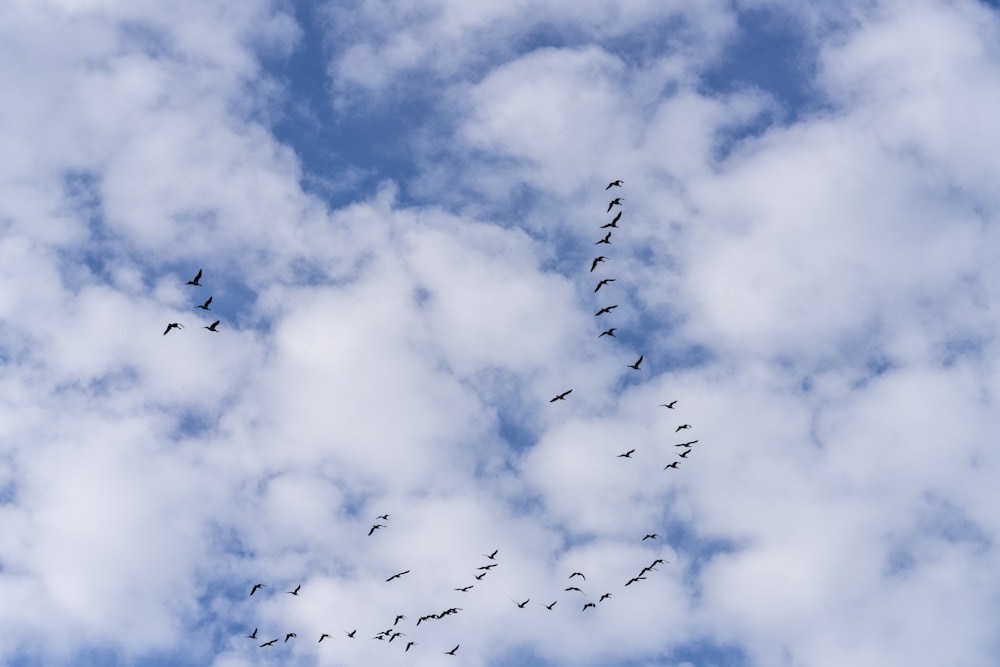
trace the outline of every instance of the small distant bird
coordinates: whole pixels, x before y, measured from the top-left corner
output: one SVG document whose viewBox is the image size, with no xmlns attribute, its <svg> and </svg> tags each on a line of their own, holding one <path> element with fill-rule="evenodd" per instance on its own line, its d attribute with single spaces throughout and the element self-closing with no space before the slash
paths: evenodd
<svg viewBox="0 0 1000 667">
<path fill-rule="evenodd" d="M 625 586 L 628 586 L 641 580 L 645 580 L 647 578 L 643 576 L 638 576 L 630 579 L 626 582 Z"/>
<path fill-rule="evenodd" d="M 163 335 L 166 335 L 170 330 L 175 328 L 179 329 L 183 329 L 185 327 L 179 323 L 168 323 L 167 327 L 165 330 Z"/>
<path fill-rule="evenodd" d="M 644 541 L 648 539 L 658 539 L 658 534 L 646 534 L 642 539 L 641 541 Z"/>
<path fill-rule="evenodd" d="M 663 564 L 665 561 L 662 559 L 655 559 L 650 566 L 651 567 L 656 565 L 657 564 Z"/>
<path fill-rule="evenodd" d="M 594 291 L 595 293 L 603 286 L 611 282 L 613 282 L 617 279 L 611 278 L 607 278 L 599 281 Z"/>
<path fill-rule="evenodd" d="M 609 183 L 605 190 L 609 190 L 612 187 L 620 187 L 623 185 L 623 181 L 619 179 L 620 180 L 615 180 Z"/>
<path fill-rule="evenodd" d="M 318 641 L 318 643 L 322 642 L 325 638 L 331 638 L 331 635 L 327 633 L 322 633 Z"/>
<path fill-rule="evenodd" d="M 585 580 L 586 580 L 586 578 L 584 574 L 580 572 L 574 572 L 567 578 L 572 578 L 576 576 L 578 576 Z"/>
<path fill-rule="evenodd" d="M 477 569 L 482 570 L 487 570 L 487 571 L 497 566 L 498 565 L 496 563 L 488 564 L 488 565 L 478 567 Z"/>
<path fill-rule="evenodd" d="M 449 651 L 443 652 L 446 654 L 451 655 L 455 655 L 460 645 L 456 645 L 454 648 Z"/>
<path fill-rule="evenodd" d="M 523 609 L 528 603 L 530 600 L 530 598 L 523 601 L 525 602 L 520 602 L 520 603 L 515 600 L 512 600 L 518 607 Z"/>
<path fill-rule="evenodd" d="M 675 429 L 675 433 L 680 431 L 681 430 L 689 429 L 692 427 L 688 424 L 684 424 L 679 426 Z"/>
<path fill-rule="evenodd" d="M 213 296 L 212 298 L 211 296 L 202 304 L 194 307 L 199 308 L 207 311 L 211 309 L 208 306 L 211 304 Z"/>
<path fill-rule="evenodd" d="M 679 401 L 675 400 L 674 400 L 667 404 L 660 404 L 661 407 L 665 407 L 670 409 L 674 409 L 674 405 Z"/>
<path fill-rule="evenodd" d="M 606 261 L 607 258 L 604 256 L 599 256 L 593 260 L 592 265 L 590 272 L 593 272 L 596 268 L 597 264 Z"/>
<path fill-rule="evenodd" d="M 285 637 L 284 642 L 287 642 L 290 638 L 294 638 L 297 637 L 297 634 L 293 632 L 289 632 L 291 633 L 287 633 Z"/>
<path fill-rule="evenodd" d="M 202 276 L 202 271 L 200 268 L 193 280 L 187 281 L 187 285 L 201 286 L 200 279 Z"/>
<path fill-rule="evenodd" d="M 454 590 L 462 592 L 468 592 L 472 587 L 473 589 L 474 585 L 470 585 L 463 587 L 459 588 L 455 588 Z"/>
<path fill-rule="evenodd" d="M 564 589 L 564 591 L 568 592 L 569 591 L 577 591 L 583 594 L 583 591 L 577 587 L 573 586 Z"/>
<path fill-rule="evenodd" d="M 258 584 L 253 585 L 251 590 L 250 592 L 250 596 L 252 596 L 257 590 L 266 586 L 263 584 L 258 583 Z"/>
<path fill-rule="evenodd" d="M 550 403 L 554 402 L 558 400 L 565 400 L 565 397 L 570 394 L 573 390 L 571 389 L 557 395 L 549 401 Z"/>
<path fill-rule="evenodd" d="M 555 601 L 548 605 L 542 604 L 544 603 L 538 603 L 547 608 L 547 609 L 551 611 L 557 602 L 558 601 Z"/>
<path fill-rule="evenodd" d="M 598 337 L 601 337 L 606 335 L 610 337 L 615 337 L 614 333 L 616 330 L 615 326 L 601 333 Z"/>
<path fill-rule="evenodd" d="M 405 633 L 399 632 L 394 632 L 389 635 L 389 640 L 388 640 L 390 643 L 396 638 L 400 636 L 405 636 Z"/>
<path fill-rule="evenodd" d="M 245 637 L 255 639 L 257 638 L 257 632 L 258 628 L 255 628 L 253 632 Z"/>
<path fill-rule="evenodd" d="M 298 596 L 301 585 L 297 585 L 292 591 L 288 591 L 287 593 Z"/>
<path fill-rule="evenodd" d="M 416 644 L 415 642 L 411 641 L 410 640 L 407 644 L 405 650 L 404 648 L 404 652 L 408 652 L 409 649 Z"/>
<path fill-rule="evenodd" d="M 606 599 L 610 598 L 613 595 L 610 593 L 605 593 L 599 598 L 599 602 L 601 602 Z"/>
<path fill-rule="evenodd" d="M 669 468 L 677 469 L 679 464 L 680 463 L 675 461 L 675 462 L 669 464 L 664 467 L 664 471 L 665 470 Z"/>
<path fill-rule="evenodd" d="M 497 550 L 495 550 L 490 554 L 484 554 L 482 555 L 492 560 L 494 560 L 498 552 L 498 548 Z M 566 392 L 567 395 L 570 392 Z"/>
<path fill-rule="evenodd" d="M 482 580 L 488 573 L 488 570 L 483 572 L 473 577 L 478 580 Z"/>
<path fill-rule="evenodd" d="M 602 244 L 606 244 L 610 245 L 611 243 L 610 239 L 611 237 L 612 232 L 610 231 L 606 233 L 606 234 L 602 239 L 595 243 L 595 245 Z"/>
<path fill-rule="evenodd" d="M 596 608 L 596 604 L 591 602 L 589 602 L 584 605 L 582 610 L 584 611 L 588 608 Z"/>
<path fill-rule="evenodd" d="M 376 524 L 371 527 L 371 528 L 367 536 L 371 536 L 374 532 L 376 530 L 385 527 L 384 525 L 380 524 Z"/>
<path fill-rule="evenodd" d="M 390 515 L 388 514 L 382 514 L 384 515 L 377 516 L 376 519 L 380 520 L 384 520 L 388 521 Z"/>
<path fill-rule="evenodd" d="M 614 309 L 618 307 L 617 303 L 615 305 L 607 306 L 608 307 L 603 307 L 595 313 L 595 316 L 599 316 L 606 313 L 610 313 Z"/>
<path fill-rule="evenodd" d="M 640 355 L 640 356 L 634 364 L 628 365 L 626 366 L 636 370 L 640 370 L 640 365 L 643 360 L 643 355 Z"/>
<path fill-rule="evenodd" d="M 690 447 L 690 446 L 699 442 L 698 440 L 694 440 L 688 442 L 676 444 L 675 447 Z"/>
<path fill-rule="evenodd" d="M 633 448 L 626 452 L 618 455 L 617 457 L 627 458 L 631 458 L 632 453 L 634 453 L 635 449 L 636 448 Z"/>
<path fill-rule="evenodd" d="M 272 646 L 273 645 L 278 641 L 277 637 L 276 639 L 271 640 L 260 645 L 260 647 Z"/>
<path fill-rule="evenodd" d="M 685 458 L 694 450 L 690 448 L 679 454 L 680 459 L 681 458 Z"/>
<path fill-rule="evenodd" d="M 619 211 L 610 223 L 601 226 L 602 229 L 609 228 L 618 228 L 617 223 L 620 219 L 622 215 L 622 211 Z"/>
<path fill-rule="evenodd" d="M 386 582 L 389 582 L 402 576 L 410 572 L 410 570 L 406 570 L 393 575 L 386 579 Z"/>
<path fill-rule="evenodd" d="M 405 620 L 405 615 L 400 614 L 395 617 L 395 619 L 393 625 L 394 626 L 401 620 Z"/>
<path fill-rule="evenodd" d="M 216 327 L 220 324 L 221 320 L 216 320 L 216 321 L 211 324 L 212 325 L 201 327 L 213 332 L 218 332 L 217 328 Z"/>
<path fill-rule="evenodd" d="M 623 200 L 623 198 L 618 197 L 620 198 L 614 198 L 609 204 L 606 212 L 610 212 L 610 211 L 614 206 L 618 205 L 620 206 Z"/>
<path fill-rule="evenodd" d="M 357 629 L 355 629 L 350 632 L 345 632 L 346 636 L 350 638 L 355 638 L 355 635 L 357 631 Z"/>
</svg>

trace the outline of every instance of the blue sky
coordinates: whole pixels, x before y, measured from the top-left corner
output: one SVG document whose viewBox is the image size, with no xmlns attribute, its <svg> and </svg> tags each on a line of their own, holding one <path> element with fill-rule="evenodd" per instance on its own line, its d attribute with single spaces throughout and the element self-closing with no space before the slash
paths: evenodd
<svg viewBox="0 0 1000 667">
<path fill-rule="evenodd" d="M 823 6 L 791 0 L 463 3 L 452 0 L 178 2 L 9 2 L 0 13 L 0 223 L 0 659 L 12 666 L 472 665 L 690 667 L 991 666 L 1000 657 L 998 552 L 998 295 L 1000 16 L 996 2 L 853 0 Z M 393 643 L 372 638 L 402 614 Z M 461 612 L 416 624 L 419 617 L 452 607 Z"/>
</svg>

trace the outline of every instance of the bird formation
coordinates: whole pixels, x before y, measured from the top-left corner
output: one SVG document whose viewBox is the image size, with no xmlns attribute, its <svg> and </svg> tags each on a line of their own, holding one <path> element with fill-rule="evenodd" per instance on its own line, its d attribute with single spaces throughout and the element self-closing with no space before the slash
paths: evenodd
<svg viewBox="0 0 1000 667">
<path fill-rule="evenodd" d="M 197 273 L 192 280 L 187 281 L 185 284 L 197 287 L 203 286 L 200 281 L 203 275 L 202 269 L 199 269 Z M 213 300 L 213 296 L 209 296 L 204 302 L 193 307 L 206 311 L 211 311 L 210 306 Z M 167 326 L 162 335 L 167 335 L 171 330 L 176 329 L 180 330 L 184 328 L 183 324 L 176 322 L 171 322 Z M 201 327 L 213 332 L 219 332 L 217 328 L 222 320 L 215 320 L 212 324 Z"/>
</svg>

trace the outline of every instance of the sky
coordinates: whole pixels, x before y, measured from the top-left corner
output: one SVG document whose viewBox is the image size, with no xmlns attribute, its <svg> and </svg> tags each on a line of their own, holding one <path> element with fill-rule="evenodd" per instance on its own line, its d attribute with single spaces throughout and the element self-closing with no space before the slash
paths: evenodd
<svg viewBox="0 0 1000 667">
<path fill-rule="evenodd" d="M 730 0 L 514 1 L 348 0 L 13 0 L 0 4 L 0 664 L 16 667 L 198 667 L 378 665 L 705 667 L 993 667 L 1000 662 L 1000 449 L 1000 262 L 1000 6 L 978 0 Z"/>
</svg>

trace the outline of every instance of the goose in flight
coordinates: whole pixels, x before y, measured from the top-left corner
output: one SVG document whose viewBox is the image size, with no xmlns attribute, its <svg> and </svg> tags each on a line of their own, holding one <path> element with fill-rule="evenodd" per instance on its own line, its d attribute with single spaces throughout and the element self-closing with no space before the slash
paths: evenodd
<svg viewBox="0 0 1000 667">
<path fill-rule="evenodd" d="M 679 401 L 675 400 L 674 400 L 666 404 L 660 404 L 661 407 L 665 407 L 670 409 L 674 409 L 675 404 Z"/>
<path fill-rule="evenodd" d="M 220 324 L 221 320 L 216 320 L 216 321 L 211 324 L 212 325 L 201 327 L 213 332 L 218 332 L 217 327 Z"/>
<path fill-rule="evenodd" d="M 606 261 L 607 258 L 604 256 L 598 256 L 593 260 L 592 265 L 590 272 L 593 272 L 596 268 L 597 264 Z"/>
<path fill-rule="evenodd" d="M 693 450 L 694 449 L 690 448 L 679 454 L 680 459 L 681 458 L 687 458 L 687 457 Z"/>
<path fill-rule="evenodd" d="M 258 628 L 255 627 L 254 631 L 249 635 L 245 636 L 248 638 L 255 639 L 257 638 L 257 634 Z"/>
<path fill-rule="evenodd" d="M 595 316 L 599 316 L 606 313 L 610 313 L 614 309 L 618 307 L 617 303 L 616 305 L 610 305 L 612 306 L 603 307 L 595 313 Z"/>
<path fill-rule="evenodd" d="M 317 643 L 321 643 L 325 638 L 331 638 L 331 635 L 327 633 L 322 633 Z"/>
<path fill-rule="evenodd" d="M 357 629 L 355 629 L 350 632 L 345 632 L 346 636 L 350 638 L 355 638 L 355 635 L 357 631 Z"/>
<path fill-rule="evenodd" d="M 622 215 L 622 211 L 619 211 L 616 215 L 611 222 L 601 226 L 600 229 L 614 228 L 618 228 L 617 222 L 619 221 Z"/>
<path fill-rule="evenodd" d="M 610 593 L 605 593 L 599 598 L 599 602 L 601 602 L 611 597 L 613 595 Z"/>
<path fill-rule="evenodd" d="M 175 328 L 177 329 L 181 329 L 185 328 L 179 323 L 168 323 L 163 335 L 165 335 Z"/>
<path fill-rule="evenodd" d="M 291 594 L 297 596 L 301 587 L 301 585 L 297 585 L 292 591 L 289 591 L 286 593 Z"/>
<path fill-rule="evenodd" d="M 495 558 L 498 552 L 498 548 L 490 554 L 484 554 L 482 555 L 492 560 L 495 560 Z M 567 394 L 570 392 L 566 392 Z"/>
<path fill-rule="evenodd" d="M 252 596 L 257 590 L 261 588 L 266 587 L 264 584 L 258 583 L 254 585 L 253 585 L 249 595 Z"/>
<path fill-rule="evenodd" d="M 260 645 L 261 648 L 274 645 L 278 640 L 277 638 L 272 640 L 271 640 Z"/>
<path fill-rule="evenodd" d="M 598 337 L 602 337 L 606 335 L 610 337 L 615 337 L 614 333 L 616 329 L 617 328 L 613 327 L 601 333 Z"/>
<path fill-rule="evenodd" d="M 515 600 L 512 600 L 518 607 L 523 609 L 527 605 L 530 600 L 530 598 L 520 603 Z"/>
<path fill-rule="evenodd" d="M 547 609 L 551 611 L 557 602 L 558 601 L 553 601 L 551 604 L 547 605 L 540 603 L 541 605 L 546 607 Z"/>
<path fill-rule="evenodd" d="M 464 592 L 468 592 L 470 589 L 474 587 L 474 585 L 470 585 L 463 587 L 453 589 L 456 591 Z"/>
<path fill-rule="evenodd" d="M 410 570 L 406 570 L 393 575 L 386 579 L 386 582 L 390 582 L 395 579 L 399 578 L 404 575 L 410 572 Z"/>
<path fill-rule="evenodd" d="M 628 365 L 626 366 L 636 370 L 640 370 L 640 365 L 643 360 L 643 355 L 640 355 L 640 356 L 634 364 Z"/>
<path fill-rule="evenodd" d="M 574 390 L 570 389 L 556 396 L 549 401 L 550 403 L 554 402 L 558 400 L 565 400 L 565 397 Z"/>
<path fill-rule="evenodd" d="M 609 204 L 606 212 L 610 212 L 610 211 L 614 206 L 619 205 L 619 206 L 622 204 L 623 198 L 619 197 L 618 198 L 614 198 Z"/>
<path fill-rule="evenodd" d="M 293 632 L 289 632 L 291 633 L 287 633 L 285 637 L 284 642 L 287 642 L 290 638 L 294 638 L 297 637 L 297 634 Z"/>
<path fill-rule="evenodd" d="M 408 652 L 410 648 L 416 644 L 417 643 L 413 641 L 409 641 L 406 646 L 406 647 L 403 652 Z"/>
<path fill-rule="evenodd" d="M 580 572 L 573 572 L 568 578 L 572 579 L 573 577 L 578 576 L 585 580 L 586 580 L 586 578 L 584 574 Z"/>
<path fill-rule="evenodd" d="M 676 461 L 669 464 L 664 467 L 664 470 L 669 469 L 667 468 L 677 469 L 680 463 Z"/>
<path fill-rule="evenodd" d="M 626 582 L 625 586 L 628 586 L 641 580 L 645 580 L 647 578 L 643 576 L 638 576 L 630 579 Z"/>
<path fill-rule="evenodd" d="M 609 190 L 612 187 L 620 187 L 623 185 L 623 181 L 619 179 L 620 180 L 615 180 L 609 183 L 605 189 L 605 190 Z"/>
<path fill-rule="evenodd" d="M 694 441 L 689 441 L 684 443 L 680 443 L 673 446 L 677 447 L 690 447 L 690 446 L 699 442 L 698 440 L 692 440 Z"/>
<path fill-rule="evenodd" d="M 187 281 L 186 285 L 202 286 L 199 281 L 202 276 L 202 271 L 200 268 L 193 280 Z"/>
<path fill-rule="evenodd" d="M 495 563 L 494 563 L 486 565 L 476 568 L 479 570 L 487 570 L 487 571 L 497 566 L 499 564 Z"/>
<path fill-rule="evenodd" d="M 376 517 L 377 520 L 389 520 L 389 514 L 384 514 Z"/>
<path fill-rule="evenodd" d="M 473 577 L 477 580 L 482 580 L 488 573 L 488 571 L 484 571 L 479 574 Z"/>
<path fill-rule="evenodd" d="M 213 296 L 212 298 L 211 296 L 202 304 L 194 307 L 199 308 L 207 311 L 211 309 L 208 306 L 211 304 Z"/>
<path fill-rule="evenodd" d="M 606 244 L 610 245 L 611 243 L 610 239 L 611 237 L 612 232 L 608 231 L 604 237 L 602 239 L 595 243 L 595 245 L 602 244 Z"/>
<path fill-rule="evenodd" d="M 642 539 L 641 541 L 644 541 L 648 539 L 658 539 L 658 534 L 646 534 Z"/>
<path fill-rule="evenodd" d="M 675 433 L 680 431 L 681 430 L 690 429 L 692 425 L 686 424 L 684 424 L 679 426 L 675 429 Z"/>
<path fill-rule="evenodd" d="M 632 453 L 634 453 L 635 449 L 636 448 L 633 448 L 624 453 L 618 455 L 617 457 L 626 458 L 631 458 Z"/>
<path fill-rule="evenodd" d="M 395 617 L 395 619 L 393 624 L 394 628 L 396 624 L 401 620 L 405 620 L 406 616 L 402 614 L 400 614 Z"/>
<path fill-rule="evenodd" d="M 376 530 L 385 527 L 384 525 L 380 524 L 374 524 L 371 528 L 367 536 L 371 536 L 375 531 Z"/>
<path fill-rule="evenodd" d="M 584 605 L 582 610 L 584 611 L 588 608 L 596 608 L 596 604 L 591 602 L 589 602 Z"/>
<path fill-rule="evenodd" d="M 603 286 L 611 282 L 613 282 L 617 279 L 611 278 L 607 278 L 599 281 L 595 288 L 594 293 L 596 293 Z"/>
<path fill-rule="evenodd" d="M 581 593 L 582 594 L 584 594 L 582 590 L 577 587 L 573 586 L 571 586 L 566 588 L 563 590 L 567 592 L 570 591 L 577 591 Z"/>
<path fill-rule="evenodd" d="M 454 656 L 456 653 L 460 645 L 456 645 L 454 648 L 449 651 L 443 652 L 446 654 Z"/>
</svg>

